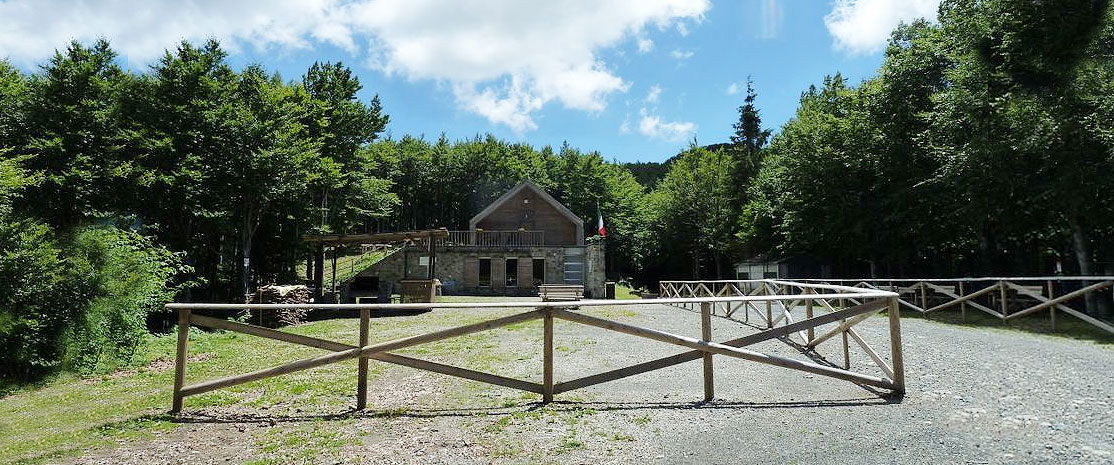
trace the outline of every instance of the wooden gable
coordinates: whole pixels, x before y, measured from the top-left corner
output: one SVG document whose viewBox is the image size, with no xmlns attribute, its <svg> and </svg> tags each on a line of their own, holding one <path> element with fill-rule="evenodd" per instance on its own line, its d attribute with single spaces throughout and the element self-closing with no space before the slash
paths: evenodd
<svg viewBox="0 0 1114 465">
<path fill-rule="evenodd" d="M 532 182 L 523 181 L 503 195 L 471 219 L 470 226 L 473 230 L 480 229 L 488 231 L 513 231 L 517 230 L 544 231 L 545 245 L 583 245 L 583 223 L 581 219 L 543 190 Z"/>
</svg>

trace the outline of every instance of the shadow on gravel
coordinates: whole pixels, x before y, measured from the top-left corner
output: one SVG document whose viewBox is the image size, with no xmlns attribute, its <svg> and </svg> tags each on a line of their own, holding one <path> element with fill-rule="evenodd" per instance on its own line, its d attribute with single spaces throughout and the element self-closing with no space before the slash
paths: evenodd
<svg viewBox="0 0 1114 465">
<path fill-rule="evenodd" d="M 623 411 L 732 410 L 797 409 L 847 407 L 897 404 L 901 402 L 901 395 L 881 395 L 874 399 L 852 399 L 763 402 L 715 400 L 708 402 L 580 402 L 558 401 L 548 404 L 538 402 L 509 407 L 424 409 L 405 409 L 350 411 L 333 414 L 308 414 L 274 415 L 251 413 L 218 413 L 192 412 L 175 415 L 160 415 L 160 419 L 166 419 L 172 422 L 188 424 L 283 423 L 371 418 L 432 418 L 447 417 L 508 416 L 524 412 L 543 411 L 555 413 L 573 411 Z"/>
</svg>

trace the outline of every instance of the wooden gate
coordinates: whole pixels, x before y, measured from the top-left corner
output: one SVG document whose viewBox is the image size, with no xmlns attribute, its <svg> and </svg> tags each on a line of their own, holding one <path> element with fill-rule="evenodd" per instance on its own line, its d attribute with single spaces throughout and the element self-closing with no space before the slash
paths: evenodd
<svg viewBox="0 0 1114 465">
<path fill-rule="evenodd" d="M 375 360 L 540 394 L 543 402 L 551 402 L 554 395 L 699 359 L 703 359 L 704 397 L 709 401 L 714 395 L 712 356 L 718 355 L 807 372 L 904 393 L 904 377 L 897 295 L 886 291 L 820 284 L 788 283 L 770 280 L 762 289 L 786 291 L 792 287 L 807 290 L 798 294 L 781 293 L 640 300 L 589 300 L 573 302 L 549 302 L 527 301 L 482 303 L 289 305 L 285 304 L 168 304 L 167 308 L 178 312 L 179 324 L 172 412 L 181 411 L 185 397 L 240 384 L 358 358 L 356 397 L 357 409 L 366 408 L 368 360 Z M 537 383 L 391 353 L 398 350 L 453 337 L 484 331 L 534 319 L 543 319 L 542 382 Z M 558 383 L 553 379 L 553 319 L 561 319 L 691 349 L 666 357 Z M 194 325 L 226 330 L 327 350 L 331 353 L 246 373 L 186 385 L 189 326 Z M 273 309 L 290 307 L 359 310 L 359 340 L 354 344 L 304 336 L 199 314 L 211 310 Z M 431 309 L 449 308 L 529 308 L 524 312 L 476 323 L 369 345 L 370 312 L 377 310 Z M 589 315 L 584 310 L 601 306 L 647 305 L 659 304 L 700 308 L 702 338 L 694 338 Z M 777 339 L 813 350 L 824 341 L 841 333 L 844 338 L 844 367 L 764 353 L 745 348 L 760 342 Z M 713 308 L 746 308 L 747 315 L 761 306 L 766 308 L 766 330 L 723 342 L 711 341 Z M 889 312 L 890 363 L 885 362 L 851 327 L 884 310 Z M 848 334 L 870 355 L 884 377 L 850 371 L 847 349 Z M 857 305 L 837 309 L 828 302 L 841 299 L 856 299 Z M 803 309 L 805 316 L 795 321 L 792 313 Z M 780 307 L 778 317 L 772 317 L 772 305 Z M 799 335 L 800 344 L 791 339 Z"/>
</svg>

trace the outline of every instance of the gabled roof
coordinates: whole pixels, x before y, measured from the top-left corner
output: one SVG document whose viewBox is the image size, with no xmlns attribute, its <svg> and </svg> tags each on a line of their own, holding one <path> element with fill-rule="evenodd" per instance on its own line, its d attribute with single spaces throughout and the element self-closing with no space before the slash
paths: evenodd
<svg viewBox="0 0 1114 465">
<path fill-rule="evenodd" d="M 498 198 L 483 210 L 470 219 L 470 228 L 475 229 L 477 224 L 482 220 L 491 214 L 525 188 L 534 192 L 543 200 L 551 205 L 564 216 L 578 226 L 578 230 L 582 230 L 583 222 L 576 214 L 563 205 L 534 183 L 529 181 L 522 181 Z"/>
</svg>

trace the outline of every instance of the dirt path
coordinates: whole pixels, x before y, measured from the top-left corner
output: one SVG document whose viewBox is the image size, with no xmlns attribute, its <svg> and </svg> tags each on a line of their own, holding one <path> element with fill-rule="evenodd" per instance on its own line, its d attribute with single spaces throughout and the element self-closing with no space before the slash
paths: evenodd
<svg viewBox="0 0 1114 465">
<path fill-rule="evenodd" d="M 850 383 L 723 357 L 716 357 L 716 402 L 699 403 L 702 393 L 699 361 L 557 396 L 557 403 L 542 408 L 534 395 L 392 366 L 373 385 L 369 412 L 351 413 L 343 405 L 329 411 L 275 412 L 240 405 L 189 410 L 182 425 L 151 440 L 128 441 L 114 449 L 91 452 L 69 463 L 592 463 L 806 463 L 1114 463 L 1114 350 L 1105 345 L 1008 331 L 968 328 L 915 319 L 903 320 L 908 394 L 900 399 L 888 398 Z M 556 323 L 556 379 L 567 379 L 683 351 L 675 347 L 565 322 Z M 540 324 L 535 323 L 491 332 L 478 347 L 430 358 L 540 381 Z M 681 309 L 648 304 L 635 307 L 590 310 L 595 314 L 691 336 L 699 336 L 699 316 Z M 860 325 L 860 333 L 878 349 L 886 348 L 886 319 L 874 318 Z M 754 331 L 717 318 L 714 338 L 722 340 Z M 763 352 L 799 357 L 800 353 L 778 340 L 753 346 Z M 821 345 L 820 352 L 834 361 L 842 358 L 837 341 Z M 852 347 L 852 366 L 866 372 L 870 359 Z"/>
</svg>

